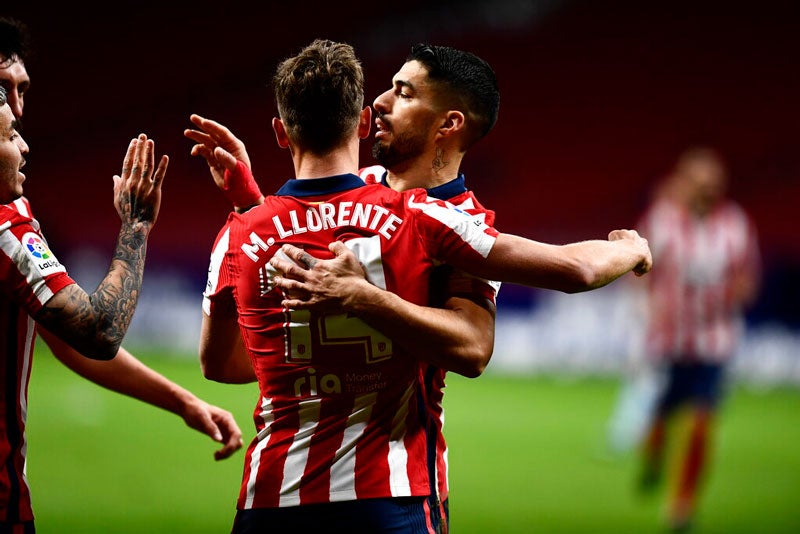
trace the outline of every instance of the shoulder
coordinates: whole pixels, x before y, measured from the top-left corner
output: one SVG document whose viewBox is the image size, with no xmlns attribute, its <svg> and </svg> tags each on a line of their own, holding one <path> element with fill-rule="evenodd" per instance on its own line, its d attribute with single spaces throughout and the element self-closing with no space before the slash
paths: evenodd
<svg viewBox="0 0 800 534">
<path fill-rule="evenodd" d="M 25 199 L 21 198 L 13 202 L 5 205 L 0 205 L 0 225 L 2 225 L 2 230 L 6 230 L 12 226 L 25 225 L 29 225 L 32 230 L 39 231 L 38 223 L 33 219 L 28 202 Z"/>
</svg>

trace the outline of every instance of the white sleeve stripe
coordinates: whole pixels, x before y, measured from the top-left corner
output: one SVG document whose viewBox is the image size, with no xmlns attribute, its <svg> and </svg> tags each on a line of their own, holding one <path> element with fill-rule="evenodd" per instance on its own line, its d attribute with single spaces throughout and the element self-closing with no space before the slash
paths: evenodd
<svg viewBox="0 0 800 534">
<path fill-rule="evenodd" d="M 432 201 L 428 202 L 414 202 L 415 196 L 411 195 L 408 201 L 409 207 L 419 210 L 449 227 L 477 252 L 483 257 L 486 258 L 494 245 L 496 238 L 485 232 L 490 227 L 478 219 L 462 211 L 457 210 L 453 205 L 448 203 L 448 207 Z"/>
</svg>

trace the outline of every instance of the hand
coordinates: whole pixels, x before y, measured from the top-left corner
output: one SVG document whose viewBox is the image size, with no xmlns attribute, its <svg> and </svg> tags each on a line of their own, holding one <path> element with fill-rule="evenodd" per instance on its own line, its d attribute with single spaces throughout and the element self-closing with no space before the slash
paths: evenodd
<svg viewBox="0 0 800 534">
<path fill-rule="evenodd" d="M 123 162 L 121 175 L 114 175 L 114 204 L 123 222 L 138 230 L 140 226 L 151 227 L 156 221 L 160 208 L 162 183 L 165 176 L 169 160 L 168 156 L 163 155 L 153 175 L 154 159 L 154 142 L 147 138 L 144 134 L 140 134 L 136 139 L 131 140 Z"/>
<path fill-rule="evenodd" d="M 360 286 L 368 285 L 364 269 L 353 252 L 343 242 L 335 241 L 329 245 L 329 249 L 334 255 L 333 259 L 325 260 L 319 259 L 292 245 L 283 245 L 281 251 L 289 261 L 276 255 L 270 261 L 270 265 L 283 274 L 274 278 L 275 285 L 287 292 L 287 298 L 281 303 L 284 307 L 294 309 L 307 309 L 323 312 L 335 312 L 340 313 L 347 310 L 349 303 L 358 298 Z"/>
<path fill-rule="evenodd" d="M 633 271 L 636 276 L 641 276 L 647 273 L 651 270 L 653 263 L 651 251 L 647 240 L 639 235 L 636 230 L 620 229 L 611 231 L 608 237 L 609 241 L 628 240 L 638 248 L 644 258 L 634 267 Z"/>
<path fill-rule="evenodd" d="M 216 441 L 225 445 L 214 453 L 215 461 L 227 458 L 243 446 L 242 433 L 231 413 L 218 407 L 209 404 L 197 398 L 188 404 L 182 416 L 188 426 L 209 436 Z"/>
<path fill-rule="evenodd" d="M 232 134 L 230 130 L 215 121 L 194 114 L 189 118 L 200 130 L 184 129 L 184 135 L 197 143 L 192 148 L 190 153 L 194 156 L 201 156 L 206 160 L 214 182 L 238 211 L 260 204 L 264 198 L 251 172 L 251 164 L 244 143 Z"/>
</svg>

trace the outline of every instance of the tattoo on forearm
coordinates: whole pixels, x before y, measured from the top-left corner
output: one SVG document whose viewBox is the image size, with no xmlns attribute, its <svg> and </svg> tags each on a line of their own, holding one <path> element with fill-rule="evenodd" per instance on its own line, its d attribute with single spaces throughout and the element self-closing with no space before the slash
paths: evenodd
<svg viewBox="0 0 800 534">
<path fill-rule="evenodd" d="M 120 344 L 132 320 L 141 288 L 146 251 L 146 234 L 137 223 L 138 230 L 126 224 L 120 232 L 114 256 L 108 273 L 95 291 L 89 296 L 75 284 L 64 289 L 66 300 L 60 300 L 61 306 L 47 306 L 37 318 L 43 324 L 83 353 L 92 353 L 99 347 Z"/>
</svg>

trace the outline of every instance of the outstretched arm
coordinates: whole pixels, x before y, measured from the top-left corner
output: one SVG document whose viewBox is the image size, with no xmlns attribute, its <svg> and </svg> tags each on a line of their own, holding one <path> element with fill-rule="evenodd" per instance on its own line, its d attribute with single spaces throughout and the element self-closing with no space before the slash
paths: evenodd
<svg viewBox="0 0 800 534">
<path fill-rule="evenodd" d="M 143 134 L 131 141 L 124 159 L 121 175 L 114 177 L 114 203 L 122 222 L 113 259 L 109 271 L 93 294 L 88 294 L 76 284 L 68 285 L 53 296 L 35 316 L 37 321 L 84 355 L 96 359 L 111 359 L 116 355 L 134 312 L 142 282 L 147 240 L 159 212 L 162 182 L 167 169 L 168 157 L 163 155 L 154 174 L 154 142 Z"/>
<path fill-rule="evenodd" d="M 608 240 L 590 240 L 562 245 L 551 245 L 508 234 L 500 234 L 485 261 L 462 267 L 474 274 L 516 284 L 575 293 L 591 290 L 605 286 L 628 272 L 634 272 L 638 277 L 650 271 L 652 264 L 652 257 L 647 241 L 634 230 L 615 230 L 609 233 Z"/>
<path fill-rule="evenodd" d="M 467 298 L 450 297 L 445 304 L 446 309 L 421 306 L 406 301 L 394 293 L 382 289 L 368 282 L 355 254 L 339 241 L 329 245 L 336 258 L 329 260 L 319 260 L 292 245 L 285 245 L 282 250 L 294 261 L 286 261 L 276 255 L 269 263 L 285 275 L 274 279 L 275 284 L 289 293 L 289 297 L 282 304 L 289 308 L 353 313 L 422 359 L 442 368 L 470 377 L 480 376 L 493 353 L 495 310 L 493 303 L 487 300 L 476 302 Z"/>
<path fill-rule="evenodd" d="M 242 433 L 231 413 L 216 406 L 211 405 L 200 399 L 184 388 L 176 384 L 147 366 L 122 347 L 111 361 L 98 361 L 85 358 L 56 336 L 45 329 L 39 328 L 38 333 L 47 344 L 56 358 L 79 375 L 107 389 L 145 402 L 173 413 L 181 417 L 189 427 L 207 435 L 224 446 L 213 453 L 216 460 L 226 459 L 243 446 Z"/>
<path fill-rule="evenodd" d="M 435 365 L 469 376 L 478 376 L 491 355 L 494 329 L 494 309 L 482 312 L 472 303 L 461 301 L 457 310 L 444 310 L 419 306 L 406 302 L 395 294 L 375 287 L 366 280 L 356 258 L 343 243 L 334 242 L 329 247 L 336 257 L 331 260 L 320 260 L 291 245 L 284 245 L 280 250 L 293 261 L 286 261 L 275 255 L 269 263 L 284 275 L 275 279 L 275 284 L 289 294 L 282 304 L 291 309 L 349 310 Z M 459 267 L 486 278 L 573 293 L 603 287 L 629 271 L 641 276 L 652 268 L 652 257 L 646 240 L 633 230 L 617 230 L 610 232 L 608 241 L 593 240 L 565 245 L 551 245 L 501 233 L 486 260 Z M 470 347 L 485 355 L 485 360 L 463 356 Z M 414 335 L 408 336 L 409 326 Z M 451 299 L 451 306 L 458 302 Z M 487 344 L 488 350 L 480 349 Z"/>
</svg>

